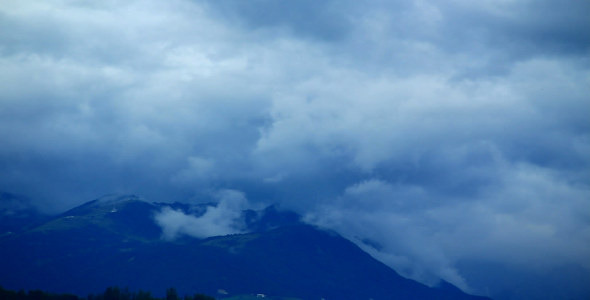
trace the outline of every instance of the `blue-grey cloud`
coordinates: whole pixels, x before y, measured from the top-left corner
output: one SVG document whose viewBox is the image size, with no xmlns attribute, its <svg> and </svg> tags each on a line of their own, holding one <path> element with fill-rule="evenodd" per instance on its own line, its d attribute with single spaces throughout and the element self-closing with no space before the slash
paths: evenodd
<svg viewBox="0 0 590 300">
<path fill-rule="evenodd" d="M 57 1 L 39 2 L 7 2 L 0 6 L 0 24 L 7 29 L 0 39 L 0 190 L 31 196 L 45 210 L 59 211 L 109 192 L 138 193 L 153 201 L 209 201 L 218 190 L 240 190 L 251 204 L 277 202 L 306 216 L 307 221 L 336 230 L 406 276 L 432 284 L 440 277 L 474 292 L 510 297 L 500 293 L 515 279 L 508 275 L 485 278 L 472 272 L 483 264 L 494 270 L 520 269 L 523 274 L 568 270 L 563 278 L 589 277 L 590 269 L 584 254 L 589 252 L 590 146 L 590 84 L 588 4 L 581 2 L 565 5 L 556 1 L 454 1 L 444 4 L 434 1 L 300 1 L 286 2 L 194 1 L 176 0 L 163 3 L 155 1 L 102 2 L 93 4 Z M 171 222 L 170 236 L 190 233 L 196 221 L 214 225 L 218 233 L 240 231 L 212 216 L 204 221 L 166 211 L 162 220 Z"/>
<path fill-rule="evenodd" d="M 336 40 L 344 38 L 352 28 L 347 9 L 351 7 L 351 1 L 322 1 L 300 0 L 289 2 L 262 0 L 256 0 L 247 2 L 232 0 L 224 0 L 222 1 L 204 1 L 209 9 L 218 16 L 242 26 L 251 27 L 255 30 L 267 31 L 272 34 L 292 34 L 302 37 L 323 40 Z"/>
</svg>

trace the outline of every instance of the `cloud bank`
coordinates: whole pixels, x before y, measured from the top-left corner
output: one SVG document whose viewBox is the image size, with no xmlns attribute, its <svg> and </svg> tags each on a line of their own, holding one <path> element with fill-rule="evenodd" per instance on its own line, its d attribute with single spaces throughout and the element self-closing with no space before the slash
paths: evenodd
<svg viewBox="0 0 590 300">
<path fill-rule="evenodd" d="M 555 1 L 447 1 L 322 1 L 213 1 L 139 1 L 87 3 L 55 0 L 51 1 L 0 1 L 0 27 L 6 28 L 0 40 L 0 190 L 29 195 L 44 210 L 59 211 L 109 192 L 136 193 L 154 201 L 210 201 L 215 191 L 231 189 L 244 193 L 250 203 L 278 202 L 305 215 L 309 222 L 337 230 L 404 275 L 431 284 L 440 277 L 471 291 L 503 298 L 518 297 L 508 291 L 519 281 L 530 297 L 538 289 L 540 297 L 587 296 L 590 279 L 590 266 L 583 255 L 590 253 L 590 92 L 590 4 L 583 2 L 565 4 Z M 202 236 L 240 231 L 228 221 L 241 205 L 228 200 L 199 219 L 170 210 L 157 215 L 169 238 L 183 234 Z M 565 281 L 555 292 L 547 291 L 558 272 Z"/>
</svg>

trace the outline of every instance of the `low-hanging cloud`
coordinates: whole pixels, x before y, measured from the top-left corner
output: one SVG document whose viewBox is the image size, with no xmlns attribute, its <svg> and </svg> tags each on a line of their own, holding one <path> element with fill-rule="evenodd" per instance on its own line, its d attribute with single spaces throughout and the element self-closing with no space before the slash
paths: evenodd
<svg viewBox="0 0 590 300">
<path fill-rule="evenodd" d="M 307 221 L 329 228 L 336 228 L 378 258 L 388 263 L 405 276 L 435 284 L 440 277 L 469 291 L 468 279 L 462 278 L 460 269 L 453 267 L 462 261 L 481 261 L 526 266 L 537 269 L 555 269 L 563 265 L 581 264 L 586 269 L 590 268 L 585 258 L 590 249 L 588 231 L 577 231 L 587 226 L 589 189 L 568 185 L 558 174 L 529 165 L 520 165 L 504 170 L 503 179 L 496 187 L 487 187 L 478 198 L 470 199 L 458 199 L 452 196 L 442 197 L 420 187 L 392 184 L 379 180 L 368 180 L 349 187 L 334 202 L 307 216 Z"/>
<path fill-rule="evenodd" d="M 242 211 L 248 208 L 248 203 L 242 192 L 227 190 L 218 193 L 219 202 L 214 206 L 207 207 L 205 213 L 199 216 L 195 216 L 169 207 L 165 207 L 155 214 L 154 218 L 156 222 L 162 229 L 162 237 L 168 240 L 172 240 L 182 235 L 186 235 L 198 238 L 207 238 L 207 237 L 240 233 L 246 229 L 242 219 Z"/>
<path fill-rule="evenodd" d="M 307 221 L 336 230 L 406 276 L 431 284 L 442 278 L 474 292 L 510 298 L 502 293 L 518 278 L 500 270 L 522 270 L 522 274 L 548 274 L 556 270 L 582 270 L 561 273 L 567 281 L 590 278 L 590 268 L 583 254 L 589 253 L 590 145 L 590 85 L 588 4 L 551 1 L 454 1 L 443 4 L 435 1 L 341 1 L 281 3 L 257 0 L 258 10 L 237 1 L 151 1 L 103 2 L 91 4 L 57 1 L 35 2 L 6 2 L 0 5 L 0 25 L 8 29 L 0 38 L 0 190 L 29 195 L 43 210 L 60 211 L 106 193 L 138 193 L 153 201 L 210 201 L 211 190 L 239 190 L 250 204 L 277 202 L 306 216 Z M 220 203 L 200 217 L 165 209 L 156 216 L 166 238 L 234 233 L 243 230 L 236 217 L 245 200 L 237 196 L 232 200 L 213 198 Z M 590 293 L 577 285 L 554 298 Z M 484 265 L 499 271 L 486 278 L 473 271 Z M 310 15 L 309 23 L 300 18 Z"/>
</svg>

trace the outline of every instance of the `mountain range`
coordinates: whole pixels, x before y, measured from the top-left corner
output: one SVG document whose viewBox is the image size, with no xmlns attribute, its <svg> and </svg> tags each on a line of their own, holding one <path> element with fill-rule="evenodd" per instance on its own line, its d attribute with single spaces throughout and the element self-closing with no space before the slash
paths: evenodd
<svg viewBox="0 0 590 300">
<path fill-rule="evenodd" d="M 245 227 L 239 233 L 201 238 L 181 235 L 173 239 L 163 238 L 162 229 L 155 219 L 156 213 L 169 209 L 198 219 L 217 204 L 153 203 L 132 195 L 108 196 L 94 200 L 55 216 L 43 216 L 25 208 L 11 209 L 9 201 L 18 202 L 16 198 L 3 193 L 0 241 L 0 286 L 13 289 L 41 289 L 53 292 L 64 292 L 85 295 L 102 291 L 108 286 L 121 286 L 136 290 L 148 290 L 158 294 L 173 286 L 181 294 L 205 293 L 220 299 L 243 299 L 249 295 L 277 299 L 488 299 L 483 297 L 468 295 L 449 283 L 443 281 L 436 287 L 430 287 L 398 275 L 395 271 L 367 254 L 353 243 L 334 232 L 318 228 L 301 222 L 297 214 L 270 206 L 259 210 L 243 209 L 239 218 Z"/>
</svg>

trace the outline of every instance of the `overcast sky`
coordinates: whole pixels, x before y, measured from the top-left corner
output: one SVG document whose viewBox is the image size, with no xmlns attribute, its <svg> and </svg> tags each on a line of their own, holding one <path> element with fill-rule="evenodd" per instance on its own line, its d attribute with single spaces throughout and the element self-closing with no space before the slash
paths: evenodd
<svg viewBox="0 0 590 300">
<path fill-rule="evenodd" d="M 431 284 L 441 277 L 470 292 L 503 297 L 525 293 L 551 297 L 551 291 L 580 295 L 590 292 L 590 7 L 589 1 L 508 0 L 392 1 L 233 0 L 187 1 L 30 1 L 0 0 L 0 190 L 26 195 L 44 210 L 59 211 L 109 193 L 135 193 L 153 201 L 209 201 L 227 190 L 240 202 L 235 207 L 277 202 L 304 215 L 306 221 L 338 231 L 405 276 Z M 216 211 L 209 218 L 229 215 Z"/>
</svg>

